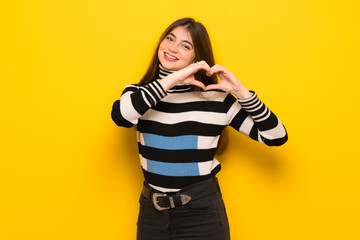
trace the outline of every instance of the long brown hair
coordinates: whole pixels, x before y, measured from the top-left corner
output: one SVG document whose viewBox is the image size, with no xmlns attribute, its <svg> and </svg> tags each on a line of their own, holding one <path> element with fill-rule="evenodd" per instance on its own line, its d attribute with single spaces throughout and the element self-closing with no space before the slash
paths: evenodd
<svg viewBox="0 0 360 240">
<path fill-rule="evenodd" d="M 193 18 L 184 18 L 177 20 L 168 26 L 161 36 L 157 44 L 156 48 L 149 66 L 146 72 L 138 84 L 145 85 L 157 79 L 159 72 L 159 65 L 158 50 L 161 43 L 169 33 L 177 27 L 182 26 L 186 28 L 189 32 L 193 42 L 195 54 L 195 62 L 203 60 L 211 67 L 211 66 L 215 65 L 215 61 L 211 44 L 210 38 L 206 29 L 201 22 L 196 22 Z M 193 75 L 196 79 L 204 83 L 204 85 L 214 84 L 218 82 L 217 76 L 213 75 L 209 77 L 205 75 L 207 74 L 202 70 Z M 227 140 L 227 134 L 223 131 L 220 136 L 217 149 L 217 155 L 220 155 L 224 150 L 226 146 Z M 197 87 L 193 87 L 197 90 L 201 90 Z"/>
</svg>

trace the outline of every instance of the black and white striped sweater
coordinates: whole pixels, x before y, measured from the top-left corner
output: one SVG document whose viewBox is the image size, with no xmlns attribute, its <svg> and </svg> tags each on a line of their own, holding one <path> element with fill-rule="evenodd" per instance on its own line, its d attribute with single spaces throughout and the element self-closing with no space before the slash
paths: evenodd
<svg viewBox="0 0 360 240">
<path fill-rule="evenodd" d="M 258 98 L 256 93 L 252 91 L 252 97 L 244 100 L 236 99 L 233 95 L 220 91 L 194 91 L 192 87 L 187 85 L 177 85 L 165 92 L 158 80 L 173 72 L 165 70 L 160 64 L 160 73 L 158 79 L 145 86 L 134 84 L 125 87 L 120 99 L 115 101 L 112 108 L 111 117 L 118 126 L 129 127 L 137 125 L 137 138 L 141 165 L 145 179 L 153 188 L 165 192 L 177 191 L 193 183 L 210 178 L 220 171 L 220 163 L 214 158 L 220 134 L 225 127 L 229 125 L 238 131 L 261 143 L 271 146 L 278 146 L 284 144 L 287 140 L 287 133 L 282 123 Z"/>
</svg>

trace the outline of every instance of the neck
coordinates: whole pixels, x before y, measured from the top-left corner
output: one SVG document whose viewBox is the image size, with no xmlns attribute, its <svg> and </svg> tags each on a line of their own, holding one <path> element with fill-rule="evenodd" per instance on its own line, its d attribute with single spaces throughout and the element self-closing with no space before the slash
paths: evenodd
<svg viewBox="0 0 360 240">
<path fill-rule="evenodd" d="M 188 85 L 181 84 L 177 84 L 169 90 L 167 91 L 168 93 L 183 92 L 190 91 L 192 90 L 192 86 Z M 178 71 L 174 70 L 171 70 L 167 69 L 160 64 L 162 63 L 159 63 L 159 72 L 158 79 L 160 79 L 164 78 L 169 75 Z"/>
<path fill-rule="evenodd" d="M 171 70 L 167 69 L 160 64 L 162 63 L 159 63 L 159 73 L 158 78 L 161 79 L 175 72 L 177 71 L 175 70 Z"/>
</svg>

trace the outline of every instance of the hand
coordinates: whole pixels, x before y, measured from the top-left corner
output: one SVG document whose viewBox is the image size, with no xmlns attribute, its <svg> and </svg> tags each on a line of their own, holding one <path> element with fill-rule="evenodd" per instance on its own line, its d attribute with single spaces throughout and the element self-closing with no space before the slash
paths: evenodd
<svg viewBox="0 0 360 240">
<path fill-rule="evenodd" d="M 217 89 L 222 90 L 226 92 L 229 92 L 241 99 L 245 99 L 251 97 L 252 95 L 235 76 L 229 71 L 222 66 L 217 64 L 212 67 L 210 71 L 207 71 L 207 76 L 212 76 L 210 75 L 216 74 L 218 75 L 220 80 L 219 83 L 206 86 L 205 90 Z"/>
<path fill-rule="evenodd" d="M 184 68 L 171 74 L 164 78 L 158 81 L 160 82 L 160 83 L 163 87 L 165 91 L 166 91 L 175 85 L 178 84 L 192 85 L 197 86 L 204 90 L 205 90 L 205 85 L 200 81 L 195 79 L 194 74 L 199 71 L 204 69 L 207 73 L 211 70 L 208 64 L 204 61 L 200 61 L 200 62 L 190 64 Z"/>
<path fill-rule="evenodd" d="M 199 87 L 205 90 L 205 85 L 201 82 L 200 81 L 195 79 L 194 74 L 201 70 L 205 70 L 208 74 L 211 70 L 211 69 L 209 65 L 204 61 L 200 61 L 195 63 L 190 64 L 184 68 L 174 73 L 174 76 L 177 80 L 177 84 L 194 85 Z"/>
</svg>

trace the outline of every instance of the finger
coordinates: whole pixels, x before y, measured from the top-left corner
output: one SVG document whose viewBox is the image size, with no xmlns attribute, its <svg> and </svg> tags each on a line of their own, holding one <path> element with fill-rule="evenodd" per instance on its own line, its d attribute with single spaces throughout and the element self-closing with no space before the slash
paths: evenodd
<svg viewBox="0 0 360 240">
<path fill-rule="evenodd" d="M 209 76 L 213 75 L 213 74 L 212 70 L 214 66 L 212 67 L 211 68 L 208 64 L 207 66 L 209 66 L 209 67 L 206 71 L 206 75 Z"/>
<path fill-rule="evenodd" d="M 196 86 L 200 87 L 201 89 L 205 90 L 206 86 L 201 82 L 197 80 L 194 80 L 193 82 L 192 80 L 190 84 Z"/>
<path fill-rule="evenodd" d="M 191 64 L 186 67 L 187 71 L 186 69 L 187 74 L 188 74 L 192 75 L 201 70 L 203 70 L 207 73 L 206 74 L 210 73 L 211 69 L 209 65 L 205 62 L 207 61 L 201 60 L 203 61 L 196 62 Z"/>
<path fill-rule="evenodd" d="M 199 61 L 197 62 L 192 64 L 193 66 L 198 67 L 202 69 L 205 69 L 210 70 L 210 66 L 208 65 L 206 61 L 202 60 L 203 61 Z"/>
<path fill-rule="evenodd" d="M 221 65 L 215 64 L 215 65 L 211 67 L 213 69 Z"/>
<path fill-rule="evenodd" d="M 225 69 L 223 66 L 219 65 L 214 65 L 212 69 L 213 74 L 214 73 L 217 73 L 221 71 L 224 71 Z"/>
<path fill-rule="evenodd" d="M 212 75 L 217 72 L 218 72 L 219 67 L 223 67 L 221 65 L 215 64 L 215 65 L 211 67 L 211 69 L 209 73 L 211 74 L 209 75 Z"/>
<path fill-rule="evenodd" d="M 212 75 L 211 72 L 211 68 L 206 61 L 202 60 L 203 61 L 196 62 L 195 64 L 198 70 L 203 70 L 205 71 L 207 76 L 211 76 Z"/>
<path fill-rule="evenodd" d="M 204 70 L 206 73 L 206 75 L 211 76 L 209 75 L 211 71 L 211 70 L 210 66 L 205 62 L 207 61 L 200 61 L 198 65 L 199 65 L 200 69 L 198 70 Z"/>
</svg>

